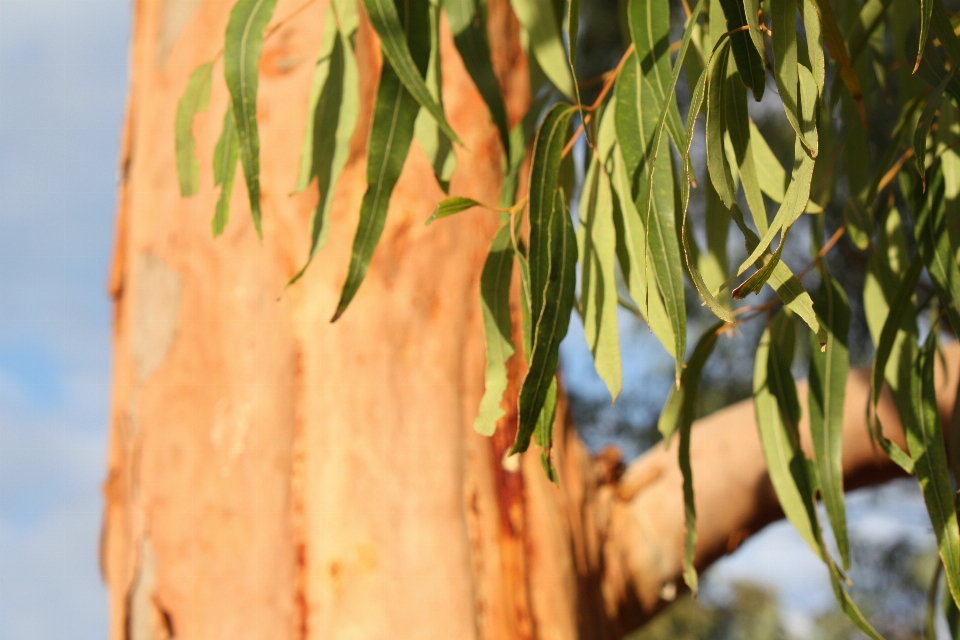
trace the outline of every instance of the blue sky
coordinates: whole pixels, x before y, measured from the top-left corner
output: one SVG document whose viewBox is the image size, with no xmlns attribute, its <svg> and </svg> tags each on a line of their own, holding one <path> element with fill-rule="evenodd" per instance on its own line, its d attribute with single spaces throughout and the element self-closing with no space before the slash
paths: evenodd
<svg viewBox="0 0 960 640">
<path fill-rule="evenodd" d="M 110 310 L 105 292 L 106 271 L 112 243 L 117 150 L 126 88 L 129 4 L 127 0 L 1 0 L 0 5 L 0 637 L 11 639 L 54 638 L 103 638 L 106 634 L 105 594 L 96 562 L 101 513 L 100 485 L 104 472 L 107 398 L 109 394 Z"/>
</svg>

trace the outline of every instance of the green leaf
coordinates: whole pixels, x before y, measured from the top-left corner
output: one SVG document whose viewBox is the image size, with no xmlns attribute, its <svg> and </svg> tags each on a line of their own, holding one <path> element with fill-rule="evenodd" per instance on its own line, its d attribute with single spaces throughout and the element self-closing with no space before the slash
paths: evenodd
<svg viewBox="0 0 960 640">
<path fill-rule="evenodd" d="M 576 58 L 577 40 L 579 32 L 579 22 L 580 4 L 579 0 L 568 0 L 565 13 L 564 30 L 567 42 L 567 56 L 571 74 L 576 80 Z M 579 89 L 575 81 L 574 87 L 576 102 L 580 104 L 579 95 Z"/>
<path fill-rule="evenodd" d="M 575 297 L 577 252 L 575 233 L 566 205 L 562 189 L 555 189 L 552 209 L 548 216 L 540 217 L 540 237 L 535 245 L 533 238 L 533 216 L 531 215 L 530 271 L 533 336 L 529 370 L 520 389 L 517 439 L 511 451 L 515 453 L 526 450 L 548 396 L 556 374 L 559 346 L 567 331 Z M 544 263 L 542 254 L 546 254 L 547 271 L 541 288 L 535 275 L 534 263 Z"/>
<path fill-rule="evenodd" d="M 390 196 L 402 170 L 414 133 L 414 127 L 420 105 L 407 90 L 392 66 L 386 63 L 382 68 L 378 85 L 368 146 L 367 171 L 367 188 L 361 203 L 359 224 L 352 248 L 347 277 L 332 321 L 336 321 L 346 309 L 362 283 L 377 243 L 385 225 Z M 410 13 L 402 16 L 404 24 L 410 23 L 410 34 L 423 33 L 428 27 L 428 14 L 426 0 L 410 3 Z M 429 52 L 419 45 L 415 50 L 417 68 L 425 68 Z"/>
<path fill-rule="evenodd" d="M 911 301 L 924 263 L 916 256 L 905 273 L 890 306 L 890 310 L 884 323 L 880 338 L 876 345 L 876 351 L 871 378 L 871 413 L 873 417 L 874 435 L 887 455 L 908 473 L 913 473 L 914 465 L 912 460 L 896 445 L 883 436 L 881 427 L 877 413 L 877 409 L 887 369 L 887 363 L 894 349 L 895 342 L 908 313 L 913 314 L 914 308 Z M 905 416 L 901 406 L 897 406 L 903 422 L 909 422 L 909 416 Z M 901 352 L 900 358 L 905 358 Z M 893 397 L 898 398 L 896 392 Z"/>
<path fill-rule="evenodd" d="M 847 344 L 850 321 L 850 307 L 843 289 L 823 270 L 818 302 L 821 324 L 827 331 L 826 347 L 822 352 L 818 340 L 811 333 L 808 405 L 814 456 L 822 497 L 844 568 L 849 569 L 850 559 L 843 494 L 842 446 L 845 392 L 849 366 L 848 348 Z"/>
<path fill-rule="evenodd" d="M 535 444 L 541 449 L 541 464 L 546 476 L 551 482 L 558 484 L 558 477 L 550 457 L 552 446 L 553 429 L 556 417 L 557 391 L 557 381 L 555 375 L 551 381 L 543 407 L 537 421 L 534 433 Z"/>
<path fill-rule="evenodd" d="M 239 150 L 233 113 L 229 106 L 224 116 L 222 132 L 215 147 L 213 161 L 215 186 L 221 186 L 221 191 L 215 208 L 215 212 L 212 222 L 213 237 L 219 236 L 225 228 L 229 217 L 229 207 L 239 154 Z"/>
<path fill-rule="evenodd" d="M 926 106 L 923 110 L 914 135 L 914 148 L 918 171 L 925 184 L 926 176 L 925 156 L 927 138 L 934 118 L 937 112 L 946 87 L 956 74 L 956 67 L 946 74 L 928 98 Z"/>
<path fill-rule="evenodd" d="M 815 163 L 814 159 L 808 155 L 798 139 L 795 145 L 795 155 L 792 179 L 785 193 L 784 198 L 772 223 L 748 258 L 741 265 L 737 272 L 737 276 L 741 274 L 761 256 L 763 252 L 768 250 L 777 233 L 791 226 L 803 213 L 809 200 L 809 195 Z"/>
<path fill-rule="evenodd" d="M 942 2 L 938 0 L 930 0 L 930 4 L 933 4 L 931 21 L 934 32 L 944 50 L 951 62 L 954 68 L 960 67 L 960 40 Z"/>
<path fill-rule="evenodd" d="M 726 112 L 728 106 L 724 95 L 726 70 L 730 48 L 719 42 L 707 68 L 707 96 L 706 141 L 707 165 L 710 178 L 725 207 L 730 209 L 736 201 L 736 187 L 728 163 L 723 144 L 727 121 Z"/>
<path fill-rule="evenodd" d="M 777 204 L 782 203 L 788 183 L 788 178 L 783 166 L 771 149 L 762 134 L 751 119 L 750 124 L 750 142 L 754 157 L 754 164 L 757 174 L 761 191 Z M 823 208 L 810 199 L 805 209 L 805 213 L 823 213 Z M 768 227 L 768 221 L 764 218 L 761 225 L 758 219 L 754 217 L 755 222 L 761 235 L 765 233 Z"/>
<path fill-rule="evenodd" d="M 737 300 L 741 300 L 751 293 L 755 294 L 759 294 L 762 288 L 770 278 L 780 262 L 783 250 L 785 246 L 789 228 L 784 230 L 783 237 L 775 253 L 771 255 L 767 255 L 761 258 L 763 264 L 758 268 L 756 272 L 734 290 L 732 293 L 733 298 Z"/>
<path fill-rule="evenodd" d="M 762 448 L 774 489 L 785 515 L 816 554 L 823 558 L 821 535 L 817 525 L 813 496 L 806 458 L 801 450 L 798 427 L 800 410 L 795 383 L 790 370 L 794 346 L 794 327 L 791 315 L 781 310 L 762 335 L 756 355 L 753 386 L 754 401 Z"/>
<path fill-rule="evenodd" d="M 237 0 L 231 12 L 226 30 L 224 48 L 224 72 L 236 123 L 241 163 L 244 171 L 254 226 L 258 236 L 262 237 L 260 190 L 260 166 L 259 155 L 260 145 L 256 113 L 257 103 L 258 71 L 264 32 L 276 5 L 276 0 Z"/>
<path fill-rule="evenodd" d="M 580 203 L 581 215 L 577 233 L 581 267 L 581 312 L 586 340 L 594 359 L 596 369 L 615 402 L 622 388 L 622 370 L 617 315 L 618 301 L 615 270 L 616 238 L 611 182 L 600 157 L 605 150 L 607 158 L 612 151 L 612 144 L 604 150 L 605 143 L 613 143 L 613 120 L 603 118 L 601 122 L 601 149 L 590 165 Z"/>
<path fill-rule="evenodd" d="M 921 11 L 918 50 L 915 66 L 913 71 L 915 73 L 921 62 L 926 46 L 933 15 L 934 4 L 938 4 L 940 0 L 919 0 Z"/>
<path fill-rule="evenodd" d="M 743 0 L 745 16 L 749 29 L 748 31 L 751 39 L 760 57 L 762 65 L 766 65 L 766 49 L 763 37 L 763 32 L 760 27 L 759 16 L 760 0 Z"/>
<path fill-rule="evenodd" d="M 748 24 L 743 2 L 739 0 L 720 0 L 727 23 L 727 31 L 731 32 L 730 37 L 734 58 L 742 79 L 747 87 L 751 89 L 756 101 L 761 101 L 765 88 L 765 73 L 764 62 L 752 41 L 752 36 L 745 30 L 740 29 Z"/>
<path fill-rule="evenodd" d="M 480 290 L 486 352 L 485 389 L 474 425 L 474 430 L 483 435 L 492 436 L 495 430 L 497 423 L 504 414 L 501 404 L 508 382 L 506 362 L 514 354 L 509 298 L 514 256 L 511 238 L 510 220 L 506 220 L 494 237 L 481 276 Z"/>
<path fill-rule="evenodd" d="M 629 176 L 636 175 L 634 189 L 636 209 L 647 233 L 647 256 L 662 294 L 667 316 L 671 324 L 674 343 L 668 349 L 676 361 L 676 377 L 679 379 L 686 342 L 686 319 L 682 277 L 683 270 L 675 225 L 672 167 L 668 141 L 661 136 L 657 152 L 650 152 L 656 142 L 657 115 L 661 110 L 661 104 L 646 79 L 639 78 L 636 73 L 642 68 L 627 59 L 618 78 L 615 97 L 617 104 L 615 113 L 617 134 L 624 155 Z M 638 301 L 642 309 L 649 307 L 645 301 Z"/>
<path fill-rule="evenodd" d="M 211 89 L 212 61 L 200 66 L 191 73 L 187 86 L 178 103 L 175 121 L 175 145 L 178 177 L 181 195 L 185 197 L 197 193 L 199 186 L 199 164 L 195 156 L 195 139 L 192 132 L 192 125 L 195 114 L 207 110 Z"/>
<path fill-rule="evenodd" d="M 946 582 L 955 602 L 960 603 L 960 533 L 955 505 L 947 471 L 947 461 L 942 432 L 937 406 L 934 373 L 937 331 L 931 331 L 924 347 L 920 352 L 911 380 L 911 394 L 915 407 L 916 420 L 906 420 L 906 434 L 908 446 L 937 540 L 941 559 L 945 568 Z"/>
<path fill-rule="evenodd" d="M 432 119 L 426 111 L 420 110 L 415 126 L 415 137 L 421 148 L 428 157 L 438 184 L 444 193 L 448 193 L 450 180 L 457 166 L 457 161 L 450 138 L 443 131 Z M 442 72 L 439 30 L 439 8 L 431 1 L 429 5 L 430 24 L 429 35 L 430 51 L 425 80 L 432 99 L 443 108 L 441 90 Z"/>
<path fill-rule="evenodd" d="M 768 282 L 775 291 L 783 303 L 806 323 L 817 337 L 821 344 L 825 344 L 826 334 L 824 328 L 820 325 L 813 307 L 813 302 L 811 298 L 786 264 L 778 260 L 769 277 Z M 753 251 L 760 241 L 756 235 L 745 223 L 742 213 L 735 204 L 731 211 L 731 217 L 737 225 L 744 237 L 747 251 Z"/>
<path fill-rule="evenodd" d="M 784 111 L 791 126 L 806 147 L 811 148 L 804 135 L 801 122 L 797 49 L 796 12 L 797 14 L 796 0 L 771 0 L 771 22 L 774 57 L 774 74 Z"/>
<path fill-rule="evenodd" d="M 444 0 L 443 5 L 456 47 L 468 72 L 483 98 L 498 129 L 505 156 L 510 160 L 510 134 L 506 110 L 499 84 L 492 64 L 487 32 L 486 0 Z"/>
<path fill-rule="evenodd" d="M 953 599 L 949 591 L 945 591 L 943 598 L 943 603 L 942 607 L 947 621 L 950 634 L 950 640 L 960 640 L 960 606 Z"/>
<path fill-rule="evenodd" d="M 917 238 L 919 252 L 929 273 L 938 297 L 955 332 L 960 336 L 960 272 L 949 237 L 948 226 L 951 222 L 947 217 L 946 204 L 944 197 L 944 174 L 942 170 L 936 173 L 932 186 L 928 191 L 925 203 L 918 216 L 917 223 Z M 953 219 L 952 224 L 956 225 L 957 221 Z"/>
<path fill-rule="evenodd" d="M 733 317 L 727 305 L 723 304 L 711 293 L 711 289 L 698 268 L 692 236 L 687 230 L 687 217 L 690 194 L 690 180 L 693 174 L 690 152 L 696 120 L 701 108 L 712 62 L 728 48 L 724 41 L 718 44 L 694 88 L 688 113 L 685 134 L 686 144 L 682 152 L 681 200 L 682 216 L 682 226 L 681 235 L 686 263 L 691 280 L 703 300 L 717 317 L 727 322 L 733 322 Z M 725 215 L 725 207 L 708 179 L 708 209 L 707 214 L 708 244 L 713 243 L 713 250 L 709 253 L 718 258 L 722 251 L 722 263 L 714 265 L 718 282 L 725 276 L 726 264 L 726 238 L 729 225 L 729 217 Z M 725 216 L 718 222 L 715 218 Z"/>
<path fill-rule="evenodd" d="M 695 414 L 700 382 L 704 365 L 711 355 L 717 340 L 726 323 L 721 322 L 708 329 L 699 339 L 683 372 L 679 386 L 672 390 L 659 419 L 658 426 L 667 447 L 674 432 L 679 431 L 680 437 L 679 452 L 679 462 L 683 478 L 683 484 L 685 515 L 685 536 L 683 566 L 684 580 L 695 597 L 698 586 L 698 578 L 694 563 L 697 538 L 696 527 L 696 513 L 693 490 L 692 469 L 690 463 L 690 445 L 691 429 Z"/>
<path fill-rule="evenodd" d="M 676 66 L 671 75 L 670 52 L 670 4 L 659 0 L 629 0 L 628 10 L 629 26 L 636 49 L 634 64 L 639 65 L 637 91 L 652 91 L 657 106 L 650 114 L 638 112 L 637 117 L 650 123 L 651 115 L 665 109 L 666 125 L 676 145 L 680 148 L 684 143 L 683 130 L 675 98 L 676 81 L 700 10 L 692 14 L 692 19 L 688 21 Z M 646 107 L 647 101 L 638 99 L 635 104 Z M 656 153 L 660 146 L 655 145 L 651 147 Z"/>
<path fill-rule="evenodd" d="M 550 0 L 511 0 L 511 5 L 526 35 L 529 49 L 538 62 L 540 67 L 550 80 L 563 95 L 570 99 L 574 98 L 574 83 L 570 75 L 566 53 L 563 45 L 557 17 Z"/>
<path fill-rule="evenodd" d="M 429 57 L 429 51 L 414 51 L 414 48 L 422 49 L 430 45 L 430 19 L 404 21 L 398 11 L 402 8 L 391 0 L 362 0 L 371 23 L 380 39 L 381 50 L 403 85 L 416 102 L 430 114 L 445 135 L 458 144 L 462 144 L 460 139 L 445 118 L 442 107 L 432 95 L 424 79 L 425 66 Z M 416 0 L 403 4 L 403 11 L 428 14 L 427 0 Z M 423 3 L 423 7 L 415 6 Z"/>
<path fill-rule="evenodd" d="M 833 561 L 824 550 L 822 554 L 825 558 L 828 566 L 831 583 L 837 603 L 848 619 L 852 621 L 859 630 L 873 640 L 884 640 L 882 636 L 873 628 L 860 611 L 849 595 L 844 587 L 844 578 Z"/>
<path fill-rule="evenodd" d="M 840 71 L 835 77 L 831 88 L 832 104 L 836 104 L 840 94 L 838 86 L 841 81 L 845 84 L 856 106 L 862 122 L 866 122 L 861 85 L 853 65 L 867 43 L 869 35 L 875 29 L 887 6 L 893 0 L 867 0 L 860 12 L 859 18 L 850 29 L 846 41 L 840 31 L 830 0 L 816 0 L 826 44 L 832 58 L 837 62 Z"/>
<path fill-rule="evenodd" d="M 442 219 L 474 207 L 484 207 L 485 205 L 471 198 L 456 196 L 452 196 L 441 201 L 432 214 L 425 223 L 426 227 L 437 220 Z"/>
<path fill-rule="evenodd" d="M 611 178 L 614 190 L 615 224 L 618 228 L 618 255 L 630 294 L 638 310 L 654 334 L 669 353 L 676 347 L 671 323 L 658 290 L 648 255 L 646 226 L 632 199 L 630 181 L 619 143 L 613 153 L 613 172 Z M 615 101 L 607 110 L 612 118 Z"/>
<path fill-rule="evenodd" d="M 802 11 L 806 41 L 806 49 L 809 62 L 809 69 L 813 76 L 817 90 L 817 98 L 822 97 L 824 88 L 826 70 L 823 49 L 823 27 L 819 11 L 813 0 L 799 0 L 802 4 Z M 814 106 L 811 101 L 810 106 Z"/>
<path fill-rule="evenodd" d="M 356 127 L 359 110 L 359 75 L 352 43 L 357 26 L 356 3 L 348 1 L 335 13 L 335 5 L 331 4 L 325 22 L 324 49 L 316 66 L 311 91 L 311 111 L 303 146 L 298 190 L 304 190 L 315 176 L 318 183 L 319 199 L 311 219 L 310 236 L 311 244 L 307 260 L 301 269 L 289 280 L 288 286 L 298 280 L 326 242 L 329 231 L 328 221 L 333 200 L 333 192 L 349 156 L 350 142 Z"/>
<path fill-rule="evenodd" d="M 739 78 L 739 72 L 731 68 L 724 91 L 726 129 L 737 164 L 740 181 L 743 186 L 745 197 L 752 216 L 758 228 L 766 228 L 766 210 L 762 195 L 752 148 L 752 137 L 749 122 L 746 92 Z"/>
<path fill-rule="evenodd" d="M 576 109 L 568 105 L 556 104 L 546 114 L 537 133 L 529 177 L 529 241 L 530 245 L 529 258 L 531 293 L 531 312 L 535 325 L 541 314 L 543 302 L 543 293 L 547 287 L 552 267 L 551 239 L 552 221 L 555 216 L 555 197 L 557 192 L 563 149 L 567 142 L 569 123 Z"/>
</svg>

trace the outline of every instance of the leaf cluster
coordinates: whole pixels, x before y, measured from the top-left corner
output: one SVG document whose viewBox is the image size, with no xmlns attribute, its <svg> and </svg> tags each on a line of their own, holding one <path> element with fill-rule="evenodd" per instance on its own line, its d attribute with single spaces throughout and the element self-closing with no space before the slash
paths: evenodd
<svg viewBox="0 0 960 640">
<path fill-rule="evenodd" d="M 445 18 L 466 69 L 483 97 L 503 148 L 503 184 L 497 206 L 454 195 L 440 203 L 427 223 L 481 206 L 501 220 L 482 271 L 480 295 L 487 354 L 486 387 L 474 428 L 489 436 L 503 417 L 509 360 L 517 350 L 509 304 L 514 266 L 519 270 L 522 350 L 527 367 L 518 396 L 515 454 L 537 443 L 547 476 L 557 480 L 550 455 L 557 390 L 558 351 L 573 309 L 580 313 L 598 372 L 615 400 L 623 386 L 617 307 L 639 314 L 676 362 L 675 385 L 658 424 L 667 442 L 678 432 L 686 518 L 684 578 L 695 593 L 696 516 L 689 450 L 700 375 L 720 336 L 747 321 L 767 322 L 755 358 L 753 392 L 762 450 L 783 512 L 827 566 L 839 606 L 865 635 L 880 638 L 849 597 L 845 573 L 851 562 L 843 502 L 842 437 L 852 304 L 824 258 L 841 238 L 870 255 L 862 305 L 876 349 L 868 420 L 872 438 L 896 463 L 918 478 L 930 513 L 952 606 L 960 601 L 960 533 L 957 521 L 958 454 L 947 457 L 933 384 L 940 330 L 960 332 L 960 22 L 937 0 L 776 0 L 699 0 L 692 9 L 683 2 L 682 37 L 672 43 L 670 27 L 682 17 L 664 0 L 623 0 L 628 44 L 618 65 L 599 79 L 603 86 L 593 103 L 583 104 L 575 57 L 581 9 L 577 0 L 511 0 L 531 69 L 533 103 L 523 120 L 510 125 L 490 54 L 484 0 L 331 0 L 313 80 L 297 190 L 317 182 L 320 198 L 310 229 L 311 248 L 303 269 L 324 245 L 333 196 L 358 118 L 358 72 L 353 42 L 362 12 L 379 37 L 383 58 L 368 139 L 366 189 L 336 319 L 346 311 L 363 280 L 385 224 L 390 198 L 414 138 L 430 157 L 436 181 L 448 192 L 460 138 L 445 118 L 441 95 L 440 21 Z M 261 233 L 256 96 L 260 50 L 277 0 L 237 0 L 226 29 L 222 69 L 231 100 L 213 159 L 215 183 L 222 188 L 212 224 L 216 236 L 226 225 L 237 160 L 243 169 L 254 226 Z M 200 66 L 191 76 L 176 114 L 177 169 L 184 197 L 197 191 L 199 169 L 191 129 L 194 114 L 206 109 L 215 60 Z M 750 99 L 778 104 L 794 144 L 784 150 L 767 140 L 751 116 Z M 810 216 L 815 253 L 808 268 L 797 274 L 783 261 L 784 246 L 803 216 Z M 809 329 L 810 378 L 807 407 L 801 407 L 792 371 L 798 320 Z M 688 354 L 687 282 L 717 319 Z M 884 436 L 877 409 L 882 387 L 889 387 L 906 433 L 907 452 Z M 869 143 L 875 113 L 893 108 L 897 121 L 881 149 Z M 688 212 L 693 187 L 705 193 L 705 243 L 701 246 Z M 706 174 L 697 184 L 692 151 L 702 113 Z M 822 499 L 839 557 L 828 549 L 815 501 Z M 726 247 L 732 225 L 747 257 L 731 265 Z M 801 416 L 805 408 L 813 446 L 812 460 L 800 448 Z M 582 184 L 572 180 L 572 148 L 587 168 Z M 915 293 L 922 277 L 932 282 L 933 295 L 918 303 Z M 691 98 L 683 120 L 677 97 L 684 86 Z M 765 302 L 749 303 L 768 286 L 775 295 Z M 810 272 L 820 275 L 815 290 L 802 284 Z M 948 438 L 956 449 L 960 426 Z M 827 225 L 836 230 L 824 244 Z"/>
</svg>

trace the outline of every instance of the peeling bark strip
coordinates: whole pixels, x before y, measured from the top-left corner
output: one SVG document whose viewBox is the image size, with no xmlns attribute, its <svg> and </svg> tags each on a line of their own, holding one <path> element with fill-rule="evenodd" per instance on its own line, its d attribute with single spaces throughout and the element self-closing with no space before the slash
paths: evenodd
<svg viewBox="0 0 960 640">
<path fill-rule="evenodd" d="M 507 415 L 492 441 L 473 434 L 471 421 L 483 393 L 483 344 L 477 290 L 484 257 L 497 224 L 490 216 L 466 213 L 425 230 L 422 220 L 442 197 L 424 154 L 411 152 L 395 191 L 381 247 L 347 317 L 330 326 L 365 185 L 361 133 L 334 196 L 329 243 L 300 283 L 282 291 L 304 255 L 316 192 L 291 197 L 312 72 L 310 63 L 263 77 L 258 103 L 263 144 L 265 236 L 261 244 L 249 223 L 232 225 L 214 242 L 208 223 L 218 193 L 202 181 L 196 197 L 180 198 L 174 166 L 172 121 L 189 71 L 213 57 L 220 46 L 231 3 L 199 0 L 185 38 L 176 39 L 163 66 L 157 39 L 163 28 L 164 0 L 137 0 L 125 165 L 112 284 L 115 293 L 114 370 L 103 542 L 103 571 L 109 588 L 111 640 L 222 638 L 287 640 L 363 638 L 615 640 L 654 614 L 680 576 L 683 534 L 682 480 L 674 452 L 656 448 L 620 475 L 615 456 L 593 461 L 571 428 L 560 395 L 554 456 L 561 487 L 546 482 L 535 455 L 521 461 L 518 474 L 502 467 L 516 427 L 516 375 Z M 759 448 L 751 405 L 740 403 L 697 423 L 690 449 L 699 519 L 696 564 L 700 570 L 779 514 Z M 499 190 L 500 142 L 494 125 L 477 125 L 476 114 L 486 110 L 445 27 L 441 35 L 447 120 L 465 138 L 450 191 L 494 203 Z M 863 424 L 868 382 L 861 371 L 847 381 L 843 470 L 848 489 L 896 474 L 896 466 L 875 456 Z M 527 70 L 507 0 L 490 0 L 491 49 L 511 123 L 517 122 L 529 103 Z M 313 60 L 327 4 L 319 1 L 264 46 L 269 59 Z M 208 118 L 198 116 L 195 132 L 198 159 L 210 162 L 227 99 L 223 86 L 214 86 Z M 377 44 L 369 23 L 361 22 L 357 39 L 359 67 L 368 75 L 378 68 Z M 374 81 L 362 77 L 358 131 L 369 130 Z M 960 346 L 947 349 L 948 380 L 937 389 L 957 389 Z M 900 438 L 895 410 L 885 398 L 879 415 L 889 438 Z M 247 204 L 239 188 L 232 203 L 239 221 Z M 280 0 L 276 15 L 285 15 L 303 0 Z M 940 416 L 949 417 L 954 398 L 940 397 Z"/>
</svg>

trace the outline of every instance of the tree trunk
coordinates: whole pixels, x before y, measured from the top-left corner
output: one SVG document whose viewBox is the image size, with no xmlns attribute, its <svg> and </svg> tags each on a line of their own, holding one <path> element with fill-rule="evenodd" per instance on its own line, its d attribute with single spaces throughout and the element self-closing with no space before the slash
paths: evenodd
<svg viewBox="0 0 960 640">
<path fill-rule="evenodd" d="M 335 639 L 340 638 L 618 638 L 654 613 L 679 575 L 683 522 L 680 480 L 674 453 L 658 449 L 622 473 L 616 455 L 590 457 L 570 426 L 561 400 L 554 457 L 560 476 L 559 488 L 546 481 L 536 455 L 523 456 L 517 471 L 502 462 L 517 425 L 510 411 L 492 439 L 476 436 L 471 427 L 483 389 L 484 356 L 478 295 L 478 276 L 497 221 L 485 212 L 468 212 L 425 229 L 423 223 L 441 196 L 423 153 L 414 145 L 392 200 L 387 226 L 364 284 L 345 316 L 331 325 L 365 186 L 365 145 L 379 62 L 375 35 L 364 19 L 357 37 L 363 108 L 347 167 L 337 189 L 329 244 L 297 285 L 283 288 L 305 259 L 315 190 L 292 196 L 310 80 L 322 29 L 323 1 L 309 7 L 265 43 L 260 82 L 264 240 L 254 234 L 242 185 L 233 191 L 231 220 L 223 237 L 211 238 L 210 221 L 216 198 L 209 163 L 227 101 L 217 64 L 210 110 L 196 120 L 201 193 L 183 200 L 176 185 L 172 127 L 177 101 L 193 68 L 217 55 L 231 3 L 212 0 L 137 0 L 134 13 L 132 80 L 123 147 L 116 250 L 110 285 L 115 301 L 114 382 L 102 562 L 110 592 L 111 638 L 142 640 L 169 638 Z M 700 423 L 693 444 L 700 537 L 698 564 L 704 567 L 779 514 L 761 458 L 750 404 L 739 404 Z M 464 140 L 450 192 L 490 202 L 497 200 L 501 152 L 496 131 L 446 32 L 442 36 L 445 107 L 450 121 Z M 505 0 L 490 1 L 491 46 L 512 121 L 519 119 L 528 102 L 526 71 L 515 20 Z M 863 427 L 866 381 L 855 374 L 848 393 L 847 467 L 853 484 L 892 476 L 892 466 L 871 450 Z M 949 351 L 951 389 L 955 389 L 960 352 Z M 299 0 L 280 0 L 276 17 L 298 8 Z M 885 423 L 895 434 L 898 424 L 887 402 Z"/>
</svg>

